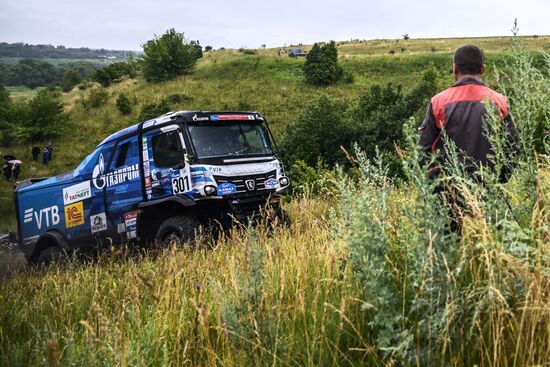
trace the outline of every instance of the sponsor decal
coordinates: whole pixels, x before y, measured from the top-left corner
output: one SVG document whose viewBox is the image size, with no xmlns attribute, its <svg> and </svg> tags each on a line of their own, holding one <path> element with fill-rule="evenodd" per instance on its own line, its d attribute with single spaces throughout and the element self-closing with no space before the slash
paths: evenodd
<svg viewBox="0 0 550 367">
<path fill-rule="evenodd" d="M 254 191 L 256 186 L 256 183 L 255 179 L 250 179 L 245 181 L 245 184 L 249 192 L 250 191 Z"/>
<path fill-rule="evenodd" d="M 211 115 L 210 118 L 211 121 L 215 121 L 234 120 L 254 120 L 257 118 L 253 115 Z"/>
<path fill-rule="evenodd" d="M 129 239 L 136 238 L 137 236 L 137 220 L 138 216 L 141 212 L 141 210 L 137 210 L 135 211 L 129 212 L 124 214 L 124 223 L 126 231 L 127 237 Z"/>
<path fill-rule="evenodd" d="M 84 216 L 83 202 L 81 201 L 64 207 L 65 215 L 65 222 L 66 228 L 70 228 L 81 225 L 85 223 Z"/>
<path fill-rule="evenodd" d="M 120 234 L 125 232 L 126 230 L 126 228 L 125 223 L 121 223 L 117 225 L 117 232 Z"/>
<path fill-rule="evenodd" d="M 195 114 L 192 119 L 194 121 L 206 121 L 210 119 L 207 117 L 198 117 L 197 114 Z"/>
<path fill-rule="evenodd" d="M 106 215 L 105 213 L 101 213 L 90 217 L 91 232 L 94 233 L 106 230 L 107 228 L 107 224 Z"/>
<path fill-rule="evenodd" d="M 42 209 L 34 210 L 34 208 L 29 208 L 24 211 L 24 224 L 29 223 L 36 222 L 36 227 L 40 230 L 44 224 L 45 228 L 59 224 L 60 219 L 58 206 L 54 205 L 54 206 L 47 207 Z"/>
<path fill-rule="evenodd" d="M 264 182 L 265 189 L 276 189 L 278 186 L 278 181 L 274 178 L 270 178 Z"/>
<path fill-rule="evenodd" d="M 94 168 L 92 175 L 92 182 L 96 189 L 101 190 L 106 187 L 110 187 L 118 185 L 135 179 L 140 177 L 139 164 L 136 164 L 119 169 L 105 174 L 104 159 L 102 153 L 100 153 L 99 158 L 99 162 Z"/>
<path fill-rule="evenodd" d="M 226 195 L 235 193 L 237 190 L 235 185 L 230 183 L 223 183 L 217 187 L 217 195 L 220 196 Z"/>
<path fill-rule="evenodd" d="M 80 201 L 91 197 L 91 191 L 90 182 L 86 181 L 63 189 L 63 195 L 64 205 L 68 205 L 78 201 Z"/>
</svg>

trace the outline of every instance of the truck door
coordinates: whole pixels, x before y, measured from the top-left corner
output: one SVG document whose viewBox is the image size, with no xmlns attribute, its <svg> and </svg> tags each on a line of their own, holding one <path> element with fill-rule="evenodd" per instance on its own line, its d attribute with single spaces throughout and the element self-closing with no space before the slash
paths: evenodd
<svg viewBox="0 0 550 367">
<path fill-rule="evenodd" d="M 137 204 L 143 200 L 141 180 L 141 172 L 139 159 L 138 136 L 133 136 L 118 141 L 115 147 L 113 155 L 108 164 L 105 176 L 105 187 L 106 209 L 107 218 L 110 224 L 108 232 L 111 236 L 119 232 L 119 226 L 124 220 L 124 214 L 136 209 Z M 99 227 L 105 218 L 94 217 L 94 219 Z"/>
<path fill-rule="evenodd" d="M 187 160 L 186 148 L 181 130 L 178 125 L 171 125 L 143 134 L 142 143 L 146 194 L 148 200 L 155 200 L 174 195 L 190 195 L 192 192 L 190 169 Z"/>
</svg>

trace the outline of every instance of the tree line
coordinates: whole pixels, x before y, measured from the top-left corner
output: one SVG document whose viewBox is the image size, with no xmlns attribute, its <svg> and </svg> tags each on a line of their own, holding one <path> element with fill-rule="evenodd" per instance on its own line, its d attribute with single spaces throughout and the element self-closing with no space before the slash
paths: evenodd
<svg viewBox="0 0 550 367">
<path fill-rule="evenodd" d="M 35 58 L 39 59 L 44 58 L 56 58 L 79 59 L 99 59 L 108 58 L 125 59 L 130 56 L 137 56 L 138 53 L 133 51 L 97 49 L 91 49 L 86 47 L 76 48 L 69 48 L 62 45 L 55 46 L 47 44 L 48 45 L 33 45 L 25 43 L 12 43 L 0 42 L 0 57 L 27 58 Z"/>
</svg>

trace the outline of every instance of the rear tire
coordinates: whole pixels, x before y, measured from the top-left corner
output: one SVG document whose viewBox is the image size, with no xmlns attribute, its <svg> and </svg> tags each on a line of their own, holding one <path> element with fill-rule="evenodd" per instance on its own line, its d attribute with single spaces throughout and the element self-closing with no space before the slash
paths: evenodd
<svg viewBox="0 0 550 367">
<path fill-rule="evenodd" d="M 187 244 L 194 245 L 200 226 L 199 220 L 194 216 L 176 216 L 167 219 L 159 226 L 155 238 L 155 242 L 160 244 L 167 245 L 174 243 L 179 246 Z"/>
<path fill-rule="evenodd" d="M 40 250 L 35 254 L 29 258 L 29 262 L 33 265 L 38 266 L 47 266 L 54 263 L 57 264 L 63 264 L 67 259 L 67 253 L 60 246 L 56 244 L 52 244 L 52 245 Z"/>
</svg>

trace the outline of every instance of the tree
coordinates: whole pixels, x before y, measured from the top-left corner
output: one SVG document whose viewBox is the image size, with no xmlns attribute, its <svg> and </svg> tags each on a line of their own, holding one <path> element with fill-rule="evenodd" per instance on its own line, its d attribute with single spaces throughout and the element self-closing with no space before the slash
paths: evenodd
<svg viewBox="0 0 550 367">
<path fill-rule="evenodd" d="M 407 41 L 408 39 L 409 41 L 410 37 L 408 34 L 405 34 L 401 37 L 403 37 L 403 40 Z"/>
<path fill-rule="evenodd" d="M 130 101 L 127 96 L 123 93 L 120 93 L 116 101 L 116 105 L 118 109 L 121 113 L 125 115 L 129 115 L 132 111 L 132 106 Z"/>
<path fill-rule="evenodd" d="M 148 41 L 143 45 L 142 68 L 145 79 L 150 82 L 154 82 L 172 79 L 178 76 L 191 73 L 198 59 L 202 54 L 202 47 L 200 56 L 198 52 L 198 40 L 194 43 L 187 43 L 184 38 L 184 34 L 177 32 L 172 28 L 167 31 L 161 36 Z"/>
<path fill-rule="evenodd" d="M 131 62 L 116 62 L 111 64 L 106 67 L 96 70 L 93 76 L 93 79 L 100 83 L 103 87 L 107 87 L 112 83 L 118 81 L 124 77 L 127 76 L 131 78 L 135 77 L 137 73 L 134 63 L 130 61 Z"/>
<path fill-rule="evenodd" d="M 52 90 L 42 89 L 27 103 L 18 105 L 17 108 L 18 123 L 16 127 L 16 133 L 20 141 L 36 141 L 60 135 L 64 129 L 66 120 L 66 115 L 64 111 L 64 107 L 61 101 L 59 92 Z"/>
<path fill-rule="evenodd" d="M 199 41 L 198 40 L 196 41 L 190 41 L 190 45 L 193 46 L 197 60 L 203 57 L 203 51 L 202 46 L 201 46 Z"/>
<path fill-rule="evenodd" d="M 13 132 L 14 134 L 13 124 L 11 120 L 12 107 L 12 103 L 10 98 L 9 93 L 1 83 L 0 85 L 0 145 L 7 146 L 11 145 L 13 141 Z"/>
<path fill-rule="evenodd" d="M 62 88 L 63 92 L 68 92 L 73 89 L 73 87 L 80 83 L 81 81 L 81 77 L 77 70 L 73 69 L 69 69 L 65 71 L 63 78 L 62 84 Z"/>
<path fill-rule="evenodd" d="M 355 133 L 347 116 L 348 105 L 344 102 L 338 101 L 332 101 L 326 96 L 322 96 L 316 101 L 312 102 L 298 118 L 286 127 L 281 149 L 285 155 L 285 159 L 292 163 L 298 161 L 302 161 L 314 168 L 320 160 L 329 165 L 337 163 L 345 163 L 346 160 L 341 151 L 340 146 L 349 149 L 355 138 Z"/>
<path fill-rule="evenodd" d="M 209 52 L 213 51 L 213 47 L 211 46 L 205 46 L 204 51 L 205 52 Z"/>
<path fill-rule="evenodd" d="M 313 47 L 306 57 L 306 60 L 303 67 L 304 75 L 307 83 L 315 85 L 329 85 L 333 84 L 341 78 L 343 74 L 343 70 L 338 63 L 338 55 L 336 45 L 334 41 L 329 42 L 331 43 L 325 44 L 315 43 Z"/>
</svg>

